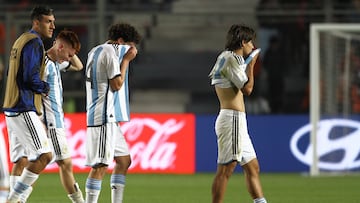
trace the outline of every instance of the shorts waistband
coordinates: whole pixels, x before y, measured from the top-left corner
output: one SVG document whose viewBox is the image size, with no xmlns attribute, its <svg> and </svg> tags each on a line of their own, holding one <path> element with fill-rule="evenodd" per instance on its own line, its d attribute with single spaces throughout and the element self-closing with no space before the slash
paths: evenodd
<svg viewBox="0 0 360 203">
<path fill-rule="evenodd" d="M 244 112 L 231 109 L 220 109 L 219 115 L 220 114 L 222 114 L 231 116 L 235 114 L 241 115 L 245 116 L 247 114 Z"/>
</svg>

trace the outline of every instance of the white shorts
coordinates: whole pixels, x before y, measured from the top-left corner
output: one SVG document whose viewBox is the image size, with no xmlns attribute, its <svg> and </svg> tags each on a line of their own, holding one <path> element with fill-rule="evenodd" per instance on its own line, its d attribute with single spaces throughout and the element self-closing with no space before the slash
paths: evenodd
<svg viewBox="0 0 360 203">
<path fill-rule="evenodd" d="M 50 144 L 47 135 L 45 128 L 38 115 L 34 112 L 23 112 L 13 116 L 5 116 L 6 121 L 9 139 L 10 153 L 10 158 L 12 162 L 16 162 L 22 157 L 27 157 L 29 161 L 33 161 L 38 159 L 38 157 L 42 154 L 51 152 Z"/>
<path fill-rule="evenodd" d="M 130 155 L 129 151 L 128 146 L 119 125 L 116 123 L 108 123 L 101 126 L 91 127 L 87 127 L 86 146 L 86 165 L 92 167 L 101 164 L 110 165 L 114 159 L 114 157 Z"/>
<path fill-rule="evenodd" d="M 225 164 L 229 163 L 233 161 L 237 161 L 241 165 L 245 164 L 256 158 L 256 154 L 248 132 L 246 118 L 246 113 L 227 109 L 221 109 L 215 123 L 215 131 L 217 136 L 218 150 L 218 164 Z"/>
<path fill-rule="evenodd" d="M 70 149 L 67 141 L 65 129 L 63 128 L 49 128 L 48 131 L 48 135 L 51 145 L 53 156 L 53 161 L 64 160 L 66 159 L 71 158 L 71 149 Z"/>
<path fill-rule="evenodd" d="M 0 187 L 5 187 L 5 188 L 9 187 L 9 167 L 7 158 L 8 151 L 7 153 L 7 148 L 4 137 L 3 133 L 0 130 Z"/>
</svg>

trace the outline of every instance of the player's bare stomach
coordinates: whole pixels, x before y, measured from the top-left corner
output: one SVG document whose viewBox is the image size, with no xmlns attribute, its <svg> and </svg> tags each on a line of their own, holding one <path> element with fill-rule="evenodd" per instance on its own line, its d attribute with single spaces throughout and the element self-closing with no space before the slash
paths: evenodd
<svg viewBox="0 0 360 203">
<path fill-rule="evenodd" d="M 220 103 L 220 108 L 223 109 L 230 109 L 242 112 L 245 112 L 245 107 L 244 103 L 243 96 L 242 92 L 236 88 L 220 88 L 216 87 L 215 89 Z"/>
<path fill-rule="evenodd" d="M 220 109 L 228 109 L 235 110 L 241 112 L 245 112 L 245 108 L 244 105 L 228 104 L 221 104 L 220 107 Z"/>
</svg>

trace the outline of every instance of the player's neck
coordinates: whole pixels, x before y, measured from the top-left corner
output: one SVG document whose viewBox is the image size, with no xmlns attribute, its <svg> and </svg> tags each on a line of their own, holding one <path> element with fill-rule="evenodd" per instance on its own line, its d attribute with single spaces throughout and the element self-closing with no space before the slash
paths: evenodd
<svg viewBox="0 0 360 203">
<path fill-rule="evenodd" d="M 55 52 L 54 54 L 55 50 L 54 47 L 50 48 L 46 53 L 47 57 L 51 60 L 55 62 L 56 61 Z"/>
<path fill-rule="evenodd" d="M 234 50 L 233 52 L 238 55 L 241 56 L 243 56 L 244 52 L 243 54 L 243 49 L 236 49 L 238 50 Z"/>
</svg>

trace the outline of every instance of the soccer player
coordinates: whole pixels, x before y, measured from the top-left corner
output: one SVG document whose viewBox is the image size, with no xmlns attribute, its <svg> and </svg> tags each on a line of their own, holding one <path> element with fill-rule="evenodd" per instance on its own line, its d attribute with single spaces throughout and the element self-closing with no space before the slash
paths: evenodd
<svg viewBox="0 0 360 203">
<path fill-rule="evenodd" d="M 218 164 L 217 171 L 212 186 L 212 203 L 223 203 L 226 188 L 228 181 L 237 165 L 240 164 L 244 172 L 247 189 L 255 203 L 266 203 L 263 193 L 259 177 L 259 166 L 255 151 L 248 133 L 244 100 L 244 95 L 249 96 L 253 90 L 254 82 L 253 70 L 259 53 L 250 55 L 254 48 L 253 40 L 256 34 L 252 28 L 243 25 L 234 24 L 230 28 L 227 34 L 227 39 L 224 51 L 219 55 L 215 64 L 209 75 L 211 80 L 211 84 L 215 86 L 215 90 L 220 104 L 220 110 L 215 123 L 215 131 L 217 136 L 218 154 Z"/>
<path fill-rule="evenodd" d="M 41 114 L 42 98 L 43 94 L 48 94 L 49 90 L 49 85 L 43 80 L 45 68 L 45 53 L 42 39 L 51 38 L 55 27 L 55 18 L 53 14 L 53 10 L 46 6 L 37 6 L 32 9 L 31 16 L 32 26 L 31 30 L 22 34 L 14 43 L 10 55 L 9 66 L 3 108 L 5 115 L 10 145 L 10 157 L 12 162 L 16 163 L 11 172 L 10 185 L 11 188 L 8 200 L 11 203 L 26 200 L 31 191 L 28 190 L 38 178 L 40 174 L 51 160 L 52 156 L 50 145 L 45 128 L 44 128 L 39 116 Z M 16 165 L 23 166 L 19 168 Z"/>
<path fill-rule="evenodd" d="M 49 83 L 50 87 L 50 90 L 47 96 L 43 96 L 43 110 L 42 119 L 46 127 L 52 148 L 55 161 L 59 167 L 60 177 L 63 186 L 68 194 L 68 196 L 73 203 L 83 203 L 84 199 L 81 191 L 74 177 L 72 168 L 71 151 L 67 143 L 65 126 L 64 122 L 63 101 L 63 91 L 60 71 L 64 71 L 71 70 L 78 71 L 82 70 L 83 64 L 76 54 L 80 51 L 80 42 L 76 33 L 70 31 L 62 30 L 57 36 L 52 47 L 47 51 L 45 59 L 46 66 L 45 77 L 45 81 Z M 68 62 L 65 66 L 60 64 Z"/>
<path fill-rule="evenodd" d="M 125 177 L 128 169 L 131 163 L 131 159 L 126 141 L 122 133 L 118 123 L 121 121 L 129 121 L 128 68 L 130 61 L 136 57 L 138 49 L 134 46 L 140 42 L 140 36 L 134 27 L 125 23 L 111 25 L 108 32 L 108 41 L 93 48 L 89 53 L 86 68 L 87 117 L 86 156 L 86 164 L 92 167 L 86 181 L 86 203 L 97 203 L 100 192 L 102 180 L 110 164 L 115 160 L 115 165 L 112 172 L 110 184 L 111 183 L 112 203 L 121 203 L 123 198 L 123 192 L 125 185 Z"/>
<path fill-rule="evenodd" d="M 6 203 L 9 192 L 9 186 L 10 188 L 9 179 L 9 172 L 7 156 L 7 149 L 3 134 L 0 130 L 0 203 Z"/>
</svg>

